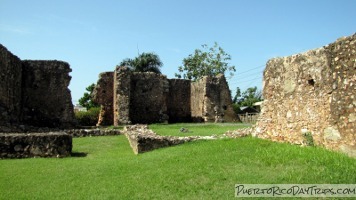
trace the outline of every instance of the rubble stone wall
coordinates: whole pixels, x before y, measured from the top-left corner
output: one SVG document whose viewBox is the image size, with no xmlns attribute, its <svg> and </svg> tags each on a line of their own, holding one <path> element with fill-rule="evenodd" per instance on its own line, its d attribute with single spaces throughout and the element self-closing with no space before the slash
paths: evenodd
<svg viewBox="0 0 356 200">
<path fill-rule="evenodd" d="M 239 121 L 233 109 L 230 91 L 228 85 L 224 76 L 221 74 L 215 77 L 211 77 L 207 76 L 203 77 L 195 82 L 192 82 L 191 91 L 191 108 L 192 116 L 195 121 L 201 120 L 205 122 L 228 122 Z"/>
<path fill-rule="evenodd" d="M 73 126 L 74 116 L 73 105 L 71 101 L 71 94 L 68 88 L 71 78 L 68 73 L 72 71 L 71 70 L 68 63 L 60 61 L 33 61 L 27 60 L 23 62 L 23 75 L 22 86 L 23 90 L 22 94 L 23 112 L 24 117 L 23 119 L 25 123 L 40 127 L 62 127 L 64 128 Z"/>
<path fill-rule="evenodd" d="M 24 129 L 24 126 L 38 127 L 63 128 L 71 127 L 74 123 L 74 119 L 73 106 L 71 100 L 71 95 L 68 86 L 71 79 L 68 73 L 72 71 L 67 63 L 59 61 L 29 61 L 31 60 L 22 61 L 0 44 L 0 131 L 7 132 L 12 132 Z"/>
<path fill-rule="evenodd" d="M 205 92 L 206 86 L 206 82 L 201 79 L 191 83 L 191 100 L 190 98 L 191 104 L 191 115 L 194 122 L 202 122 L 205 120 L 203 119 L 204 113 L 204 105 L 205 101 L 204 101 L 206 90 Z"/>
<path fill-rule="evenodd" d="M 114 71 L 112 96 L 108 94 L 103 94 L 98 98 L 97 102 L 102 105 L 102 110 L 109 113 L 111 105 L 108 103 L 113 101 L 113 120 L 114 125 L 127 124 L 145 124 L 165 122 L 189 122 L 193 121 L 198 122 L 226 122 L 239 121 L 232 107 L 231 95 L 225 78 L 222 74 L 215 77 L 204 77 L 194 83 L 189 80 L 177 79 L 167 79 L 164 75 L 151 72 L 132 72 L 126 67 L 118 67 Z M 105 75 L 101 73 L 95 92 L 100 96 L 105 81 L 111 84 L 111 75 L 108 71 Z M 111 91 L 107 88 L 106 92 Z"/>
<path fill-rule="evenodd" d="M 169 79 L 169 92 L 167 102 L 167 107 L 169 119 L 170 124 L 171 123 L 182 122 L 189 122 L 192 120 L 191 117 L 191 82 L 190 80 L 176 79 Z"/>
<path fill-rule="evenodd" d="M 148 124 L 152 123 L 163 122 L 167 122 L 168 119 L 166 99 L 169 91 L 169 84 L 166 76 L 159 74 L 151 72 L 142 73 L 138 72 L 133 72 L 131 77 L 130 106 L 130 119 L 133 124 L 140 123 Z"/>
<path fill-rule="evenodd" d="M 14 133 L 10 134 L 6 134 L 0 133 L 0 158 L 18 158 L 41 157 L 66 157 L 71 155 L 72 149 L 72 136 L 65 133 L 59 132 L 54 132 L 50 133 L 33 133 L 29 134 L 21 133 L 16 134 Z"/>
<path fill-rule="evenodd" d="M 129 142 L 131 147 L 133 150 L 135 154 L 143 153 L 157 149 L 176 145 L 181 144 L 199 139 L 197 136 L 193 137 L 194 136 L 188 137 L 165 136 L 162 136 L 156 134 L 156 133 L 149 129 L 147 125 L 134 125 L 130 126 L 125 126 L 124 131 L 123 131 Z"/>
<path fill-rule="evenodd" d="M 113 92 L 114 99 L 113 97 L 114 105 L 114 125 L 116 126 L 122 124 L 131 124 L 130 113 L 131 80 L 131 71 L 126 67 L 117 67 L 114 73 L 114 94 Z"/>
<path fill-rule="evenodd" d="M 261 113 L 253 133 L 259 137 L 271 139 L 277 141 L 285 141 L 300 144 L 306 143 L 305 133 L 311 133 L 315 144 L 325 146 L 326 148 L 344 151 L 349 154 L 355 154 L 356 146 L 356 115 L 356 101 L 355 97 L 356 85 L 356 35 L 342 38 L 332 44 L 313 50 L 304 53 L 282 58 L 275 58 L 268 61 L 264 74 L 264 82 L 263 91 L 264 101 Z"/>
<path fill-rule="evenodd" d="M 93 93 L 94 101 L 101 105 L 101 108 L 98 121 L 97 126 L 100 126 L 113 125 L 114 121 L 113 99 L 114 77 L 114 72 L 104 72 L 99 75 L 99 79 L 97 83 Z"/>
<path fill-rule="evenodd" d="M 0 43 L 0 126 L 10 126 L 13 124 L 19 123 L 21 120 L 21 95 L 22 67 L 21 60 L 10 52 L 3 46 Z"/>
</svg>

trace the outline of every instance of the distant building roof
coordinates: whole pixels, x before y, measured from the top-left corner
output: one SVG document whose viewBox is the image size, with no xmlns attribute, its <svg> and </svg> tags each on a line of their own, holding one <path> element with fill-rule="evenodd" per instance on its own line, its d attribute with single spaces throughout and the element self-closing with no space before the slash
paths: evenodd
<svg viewBox="0 0 356 200">
<path fill-rule="evenodd" d="M 258 101 L 260 102 L 256 102 L 252 105 L 255 106 L 261 106 L 263 102 L 264 101 Z"/>
</svg>

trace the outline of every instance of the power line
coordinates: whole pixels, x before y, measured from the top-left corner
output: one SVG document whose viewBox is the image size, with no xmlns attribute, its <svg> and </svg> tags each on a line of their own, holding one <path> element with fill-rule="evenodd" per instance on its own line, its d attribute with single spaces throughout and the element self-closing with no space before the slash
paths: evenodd
<svg viewBox="0 0 356 200">
<path fill-rule="evenodd" d="M 238 75 L 241 74 L 248 73 L 246 72 L 252 71 L 256 69 L 258 69 L 265 66 L 266 65 L 260 65 L 260 66 L 253 68 L 250 69 L 242 72 L 238 73 Z"/>
</svg>

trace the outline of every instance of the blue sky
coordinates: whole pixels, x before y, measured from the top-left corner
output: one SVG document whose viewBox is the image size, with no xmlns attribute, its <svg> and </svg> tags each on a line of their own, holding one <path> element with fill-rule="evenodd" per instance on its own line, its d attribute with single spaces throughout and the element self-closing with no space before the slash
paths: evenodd
<svg viewBox="0 0 356 200">
<path fill-rule="evenodd" d="M 262 87 L 262 72 L 268 59 L 275 57 L 286 56 L 323 46 L 334 41 L 339 37 L 351 35 L 356 32 L 356 0 L 174 0 L 100 0 L 95 1 L 67 0 L 0 0 L 0 43 L 7 47 L 10 51 L 22 59 L 61 60 L 68 62 L 73 70 L 70 87 L 74 103 L 84 94 L 86 87 L 92 83 L 96 83 L 99 73 L 113 70 L 123 59 L 136 57 L 139 52 L 154 52 L 158 54 L 164 64 L 162 73 L 173 79 L 178 67 L 182 64 L 182 60 L 203 44 L 212 46 L 215 41 L 228 53 L 232 56 L 231 64 L 236 66 L 237 71 L 234 77 L 228 79 L 230 88 L 234 92 L 237 86 L 243 90 L 253 86 Z"/>
</svg>

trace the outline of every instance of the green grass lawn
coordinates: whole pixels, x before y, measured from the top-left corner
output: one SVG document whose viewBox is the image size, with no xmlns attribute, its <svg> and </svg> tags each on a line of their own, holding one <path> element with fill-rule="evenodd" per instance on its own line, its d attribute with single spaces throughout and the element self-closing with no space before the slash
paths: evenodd
<svg viewBox="0 0 356 200">
<path fill-rule="evenodd" d="M 286 144 L 277 143 L 250 137 L 192 142 L 177 146 L 160 149 L 138 155 L 134 155 L 125 136 L 113 136 L 78 138 L 73 139 L 73 150 L 75 157 L 59 159 L 55 158 L 15 159 L 0 160 L 0 199 L 234 199 L 234 187 L 235 183 L 271 184 L 294 183 L 309 183 L 356 184 L 356 160 L 338 153 L 328 151 L 320 148 L 302 147 Z"/>
</svg>

